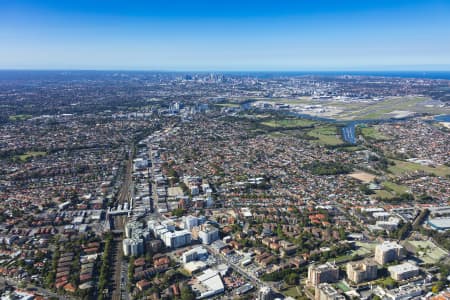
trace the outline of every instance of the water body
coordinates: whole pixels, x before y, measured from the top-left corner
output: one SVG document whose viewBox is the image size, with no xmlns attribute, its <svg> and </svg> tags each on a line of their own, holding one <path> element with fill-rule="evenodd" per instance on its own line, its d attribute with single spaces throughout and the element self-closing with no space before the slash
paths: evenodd
<svg viewBox="0 0 450 300">
<path fill-rule="evenodd" d="M 263 72 L 265 71 L 253 72 L 224 72 L 224 74 L 239 76 L 249 76 L 261 78 L 274 78 L 298 76 L 308 76 L 329 77 L 349 75 L 350 76 L 390 77 L 407 78 L 439 79 L 446 80 L 450 80 L 450 71 L 363 71 L 365 70 L 357 71 L 349 71 L 343 70 L 341 71 L 286 71 L 282 72 L 272 71 Z"/>
<path fill-rule="evenodd" d="M 435 116 L 434 119 L 435 121 L 440 122 L 450 122 L 450 115 L 437 115 L 439 116 Z"/>
</svg>

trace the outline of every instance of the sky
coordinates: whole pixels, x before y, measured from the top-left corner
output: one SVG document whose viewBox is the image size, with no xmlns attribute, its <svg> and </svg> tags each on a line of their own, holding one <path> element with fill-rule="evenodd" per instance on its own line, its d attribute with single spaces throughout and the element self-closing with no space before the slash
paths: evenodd
<svg viewBox="0 0 450 300">
<path fill-rule="evenodd" d="M 355 0 L 351 1 L 309 0 L 236 0 L 218 1 L 212 0 L 188 1 L 166 0 L 128 1 L 105 0 L 0 0 L 0 69 L 85 69 L 108 70 L 198 70 L 249 71 L 362 70 L 450 70 L 450 0 Z"/>
</svg>

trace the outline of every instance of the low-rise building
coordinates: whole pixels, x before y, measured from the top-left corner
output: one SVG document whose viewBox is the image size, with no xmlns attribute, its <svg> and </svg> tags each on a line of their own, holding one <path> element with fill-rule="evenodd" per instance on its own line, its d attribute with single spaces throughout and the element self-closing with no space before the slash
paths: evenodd
<svg viewBox="0 0 450 300">
<path fill-rule="evenodd" d="M 346 299 L 344 295 L 340 294 L 337 290 L 327 283 L 321 283 L 315 287 L 315 300 L 344 300 Z"/>
<path fill-rule="evenodd" d="M 411 263 L 407 262 L 401 264 L 388 267 L 388 271 L 393 279 L 398 281 L 405 280 L 418 275 L 419 273 L 419 268 L 415 265 Z"/>
</svg>

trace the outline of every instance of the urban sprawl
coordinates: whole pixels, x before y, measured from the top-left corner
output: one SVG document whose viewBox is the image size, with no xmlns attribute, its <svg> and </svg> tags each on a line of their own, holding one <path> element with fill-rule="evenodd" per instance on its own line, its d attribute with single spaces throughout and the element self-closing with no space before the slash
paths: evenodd
<svg viewBox="0 0 450 300">
<path fill-rule="evenodd" d="M 193 74 L 138 72 L 11 72 L 0 77 L 0 299 L 312 299 L 323 300 L 358 299 L 450 299 L 450 80 L 354 76 L 296 76 L 292 74 Z"/>
</svg>

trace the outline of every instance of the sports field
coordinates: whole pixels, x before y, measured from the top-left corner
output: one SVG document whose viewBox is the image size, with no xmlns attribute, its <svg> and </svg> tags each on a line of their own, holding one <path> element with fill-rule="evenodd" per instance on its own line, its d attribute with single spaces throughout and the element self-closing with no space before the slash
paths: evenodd
<svg viewBox="0 0 450 300">
<path fill-rule="evenodd" d="M 419 241 L 408 241 L 409 244 L 412 245 L 415 250 L 416 254 L 416 256 L 428 264 L 433 264 L 437 263 L 441 260 L 448 256 L 448 252 L 434 244 L 432 241 L 421 241 L 417 240 Z"/>
</svg>

